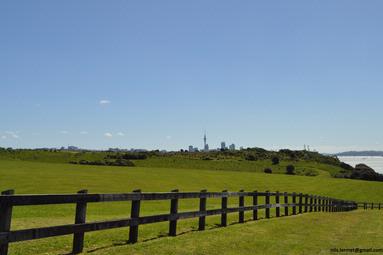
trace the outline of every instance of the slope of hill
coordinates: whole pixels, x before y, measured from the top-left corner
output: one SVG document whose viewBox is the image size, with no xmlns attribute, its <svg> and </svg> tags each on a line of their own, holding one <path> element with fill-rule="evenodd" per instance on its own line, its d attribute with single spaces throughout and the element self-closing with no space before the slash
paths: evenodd
<svg viewBox="0 0 383 255">
<path fill-rule="evenodd" d="M 134 165 L 148 167 L 183 168 L 195 169 L 228 170 L 258 172 L 262 172 L 267 168 L 271 169 L 272 173 L 285 173 L 287 165 L 293 165 L 295 168 L 295 174 L 300 175 L 313 176 L 318 175 L 322 171 L 328 172 L 333 176 L 351 171 L 343 167 L 342 163 L 335 157 L 325 156 L 315 152 L 301 151 L 281 150 L 277 152 L 264 150 L 259 148 L 252 148 L 236 151 L 221 151 L 199 152 L 176 152 L 162 153 L 158 151 L 143 152 L 139 153 L 98 151 L 72 151 L 50 150 L 16 150 L 0 148 L 0 159 L 55 163 L 70 163 L 96 165 L 122 165 L 120 166 Z"/>
<path fill-rule="evenodd" d="M 262 173 L 242 171 L 218 171 L 213 170 L 141 167 L 126 168 L 122 167 L 94 166 L 18 161 L 8 161 L 0 160 L 0 186 L 2 190 L 14 188 L 18 194 L 35 193 L 73 193 L 81 189 L 88 189 L 90 193 L 97 192 L 107 193 L 127 192 L 139 188 L 145 192 L 156 191 L 168 191 L 177 188 L 181 191 L 197 191 L 205 188 L 211 191 L 220 191 L 227 189 L 231 191 L 246 190 L 301 192 L 359 201 L 380 201 L 383 196 L 383 183 L 331 178 L 329 174 L 324 174 L 314 177 L 284 175 L 280 174 L 271 175 Z M 256 247 L 251 243 L 256 241 L 258 254 L 263 254 L 271 249 L 267 247 L 270 243 L 279 244 L 282 249 L 292 249 L 290 245 L 296 244 L 295 253 L 312 249 L 317 253 L 332 246 L 341 246 L 345 244 L 341 239 L 356 240 L 362 245 L 368 242 L 368 236 L 359 231 L 352 232 L 354 239 L 350 239 L 348 230 L 357 229 L 361 221 L 365 222 L 365 230 L 380 237 L 383 231 L 376 219 L 382 214 L 358 214 L 358 212 L 350 212 L 343 218 L 332 216 L 331 221 L 327 214 L 303 215 L 291 218 L 246 223 L 243 228 L 236 225 L 203 233 L 191 232 L 197 228 L 196 220 L 179 221 L 178 233 L 189 233 L 175 238 L 158 238 L 167 234 L 168 223 L 140 226 L 140 237 L 138 245 L 126 245 L 128 230 L 124 228 L 86 234 L 85 251 L 92 251 L 96 254 L 149 254 L 158 253 L 158 249 L 163 249 L 163 253 L 176 254 L 178 250 L 192 255 L 193 247 L 201 247 L 201 254 L 205 252 L 224 251 L 226 255 L 239 253 L 250 254 Z M 12 229 L 19 229 L 73 223 L 75 209 L 73 205 L 54 205 L 48 206 L 16 207 L 13 212 Z M 70 251 L 72 236 L 66 236 L 12 244 L 10 254 L 62 254 Z M 124 218 L 128 216 L 130 211 L 130 203 L 117 202 L 101 204 L 89 204 L 87 221 Z M 142 216 L 169 212 L 169 201 L 147 202 L 142 203 Z M 198 209 L 198 200 L 191 199 L 180 203 L 180 211 Z M 232 246 L 227 233 L 233 233 L 249 245 Z M 208 199 L 208 209 L 220 208 L 220 199 Z M 208 229 L 214 228 L 219 221 L 219 217 L 208 217 L 207 222 Z M 230 224 L 237 222 L 237 213 L 229 216 Z M 328 231 L 339 236 L 329 243 Z M 238 200 L 229 198 L 229 206 L 238 204 Z M 264 238 L 254 241 L 260 233 L 264 233 Z M 175 247 L 173 253 L 163 246 Z M 310 234 L 305 234 L 307 226 L 311 226 Z M 214 242 L 202 242 L 203 238 L 214 240 Z M 305 242 L 301 244 L 297 241 L 302 238 Z M 284 236 L 284 240 L 281 244 L 280 236 Z M 217 249 L 216 245 L 222 245 L 222 249 Z M 246 213 L 246 219 L 250 219 L 250 215 Z M 264 217 L 263 212 L 260 212 L 260 217 Z M 280 230 L 279 235 L 272 235 Z M 310 224 L 314 221 L 320 224 Z M 246 204 L 251 202 L 246 200 Z"/>
</svg>

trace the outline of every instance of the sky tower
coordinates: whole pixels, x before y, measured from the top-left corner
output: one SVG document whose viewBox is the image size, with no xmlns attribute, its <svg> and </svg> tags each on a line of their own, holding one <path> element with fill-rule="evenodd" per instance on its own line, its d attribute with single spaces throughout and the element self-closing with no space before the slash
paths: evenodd
<svg viewBox="0 0 383 255">
<path fill-rule="evenodd" d="M 206 132 L 205 132 L 203 140 L 204 140 L 204 151 L 209 151 L 209 147 L 207 143 L 207 141 Z"/>
</svg>

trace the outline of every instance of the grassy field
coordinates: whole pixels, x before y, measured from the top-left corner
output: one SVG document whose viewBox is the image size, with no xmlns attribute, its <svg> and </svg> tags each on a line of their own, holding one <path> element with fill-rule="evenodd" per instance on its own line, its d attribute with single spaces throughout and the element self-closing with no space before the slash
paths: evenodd
<svg viewBox="0 0 383 255">
<path fill-rule="evenodd" d="M 51 163 L 77 163 L 85 161 L 90 165 L 97 163 L 107 165 L 106 162 L 115 161 L 109 157 L 121 157 L 124 155 L 129 157 L 136 156 L 143 156 L 145 159 L 138 160 L 134 158 L 129 158 L 135 165 L 140 167 L 163 168 L 224 170 L 233 171 L 264 172 L 264 169 L 271 168 L 273 173 L 286 173 L 286 165 L 294 165 L 295 169 L 295 174 L 299 175 L 312 176 L 319 175 L 321 170 L 333 175 L 346 171 L 341 166 L 341 162 L 332 157 L 322 155 L 318 153 L 305 151 L 289 151 L 289 153 L 281 152 L 268 151 L 261 149 L 254 149 L 239 151 L 214 151 L 206 153 L 202 152 L 193 153 L 183 152 L 163 153 L 155 152 L 133 153 L 122 153 L 102 151 L 76 151 L 50 150 L 11 150 L 0 148 L 0 160 L 10 160 Z M 276 158 L 281 162 L 278 164 L 272 164 L 272 158 Z M 253 160 L 247 160 L 249 156 L 253 156 Z"/>
<path fill-rule="evenodd" d="M 162 237 L 167 234 L 167 223 L 154 224 L 140 227 L 140 236 L 139 243 L 134 245 L 126 245 L 128 228 L 89 233 L 86 237 L 85 251 L 97 254 L 162 254 L 239 254 L 286 254 L 287 250 L 294 254 L 309 254 L 323 252 L 325 255 L 329 248 L 356 245 L 374 247 L 379 247 L 378 239 L 383 235 L 381 219 L 383 211 L 366 212 L 358 211 L 345 213 L 333 214 L 316 213 L 278 219 L 262 220 L 241 225 L 236 224 L 224 229 L 216 227 L 219 222 L 219 217 L 210 217 L 207 221 L 209 231 L 199 233 L 195 231 L 197 227 L 196 220 L 181 221 L 177 232 L 186 233 L 175 238 Z M 181 191 L 197 191 L 205 188 L 212 192 L 227 189 L 231 191 L 245 190 L 302 192 L 358 201 L 381 201 L 383 196 L 383 183 L 331 178 L 328 171 L 318 170 L 320 175 L 313 177 L 281 175 L 273 175 L 249 171 L 225 171 L 156 167 L 136 167 L 132 168 L 43 163 L 22 161 L 10 161 L 2 160 L 0 164 L 0 186 L 2 190 L 13 188 L 18 194 L 33 193 L 73 193 L 81 189 L 88 189 L 90 193 L 127 192 L 138 188 L 144 191 L 168 191 L 177 188 Z M 15 207 L 12 229 L 16 229 L 74 223 L 74 205 Z M 11 244 L 11 254 L 62 254 L 71 251 L 71 236 L 66 236 L 22 243 Z M 130 203 L 105 203 L 103 204 L 90 204 L 88 210 L 88 221 L 122 218 L 129 217 Z M 169 212 L 169 202 L 147 202 L 142 203 L 142 216 Z M 198 200 L 180 201 L 180 211 L 194 210 L 198 208 Z M 219 199 L 208 199 L 208 208 L 218 208 L 221 203 Z M 228 222 L 235 223 L 238 215 L 231 215 Z M 230 198 L 229 203 L 233 205 L 238 201 Z M 196 253 L 198 248 L 202 249 L 200 253 Z M 246 214 L 246 218 L 250 219 L 250 214 Z"/>
</svg>

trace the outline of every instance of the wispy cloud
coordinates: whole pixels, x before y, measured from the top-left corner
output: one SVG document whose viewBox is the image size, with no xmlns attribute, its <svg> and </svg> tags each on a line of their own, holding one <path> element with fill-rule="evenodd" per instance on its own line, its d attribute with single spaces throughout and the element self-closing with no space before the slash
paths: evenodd
<svg viewBox="0 0 383 255">
<path fill-rule="evenodd" d="M 3 136 L 2 134 L 1 139 L 7 139 L 7 138 L 4 134 Z"/>
<path fill-rule="evenodd" d="M 172 137 L 173 136 L 168 135 L 167 134 L 166 139 L 170 140 Z"/>
<path fill-rule="evenodd" d="M 86 131 L 81 131 L 80 134 L 83 135 L 87 135 L 89 133 Z"/>
<path fill-rule="evenodd" d="M 110 133 L 108 132 L 103 135 L 108 138 L 110 138 L 114 136 Z"/>
<path fill-rule="evenodd" d="M 5 132 L 8 136 L 9 137 L 16 139 L 19 139 L 20 137 L 18 134 L 18 132 L 11 131 L 7 131 Z M 4 137 L 7 138 L 7 136 Z"/>
<path fill-rule="evenodd" d="M 111 101 L 109 100 L 103 99 L 99 101 L 99 104 L 102 105 L 107 105 L 111 103 Z"/>
<path fill-rule="evenodd" d="M 115 135 L 120 136 L 124 136 L 126 135 L 122 132 L 119 132 Z"/>
<path fill-rule="evenodd" d="M 62 130 L 58 133 L 63 134 L 69 134 L 69 131 L 63 130 Z"/>
</svg>

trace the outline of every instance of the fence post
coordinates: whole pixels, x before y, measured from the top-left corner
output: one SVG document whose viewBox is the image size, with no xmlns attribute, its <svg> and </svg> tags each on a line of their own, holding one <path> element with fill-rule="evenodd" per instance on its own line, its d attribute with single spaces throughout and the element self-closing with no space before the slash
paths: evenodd
<svg viewBox="0 0 383 255">
<path fill-rule="evenodd" d="M 201 195 L 200 200 L 199 211 L 205 213 L 206 213 L 206 194 L 203 194 L 207 192 L 207 190 L 205 189 L 203 190 L 201 190 Z M 200 216 L 199 219 L 199 230 L 205 230 L 205 228 L 206 216 Z"/>
<path fill-rule="evenodd" d="M 177 215 L 176 215 L 178 212 L 178 196 L 176 196 L 176 198 L 171 199 L 170 214 L 169 229 L 169 236 L 176 236 L 177 222 Z M 177 194 L 179 190 L 177 189 L 174 190 L 170 191 Z"/>
<path fill-rule="evenodd" d="M 325 199 L 324 197 L 320 196 L 319 199 L 319 211 L 323 212 L 324 211 Z"/>
<path fill-rule="evenodd" d="M 241 195 L 239 197 L 239 223 L 243 223 L 244 221 L 244 197 L 245 196 Z M 239 192 L 244 192 L 244 190 L 240 190 Z"/>
<path fill-rule="evenodd" d="M 257 206 L 258 204 L 258 195 L 257 191 L 254 191 L 253 200 L 253 206 Z M 258 210 L 257 208 L 253 208 L 253 220 L 257 220 L 258 218 Z"/>
<path fill-rule="evenodd" d="M 284 211 L 284 215 L 287 216 L 288 216 L 289 213 L 287 212 L 289 212 L 288 207 L 289 209 L 288 200 L 288 196 L 287 192 L 284 192 L 284 205 L 285 203 Z"/>
<path fill-rule="evenodd" d="M 310 195 L 306 194 L 305 195 L 305 202 L 304 211 L 305 213 L 308 212 L 308 196 Z"/>
<path fill-rule="evenodd" d="M 379 203 L 378 208 L 380 211 L 381 207 L 381 204 Z"/>
<path fill-rule="evenodd" d="M 313 210 L 313 195 L 310 194 L 309 210 L 309 212 L 312 212 Z"/>
<path fill-rule="evenodd" d="M 276 217 L 280 217 L 280 206 L 279 208 L 280 204 L 280 196 L 279 191 L 276 191 L 275 199 L 276 207 Z"/>
<path fill-rule="evenodd" d="M 374 209 L 374 203 L 371 203 L 371 209 Z"/>
<path fill-rule="evenodd" d="M 303 204 L 302 206 L 303 198 L 303 194 L 301 193 L 299 193 L 299 214 L 302 214 L 302 208 Z"/>
<path fill-rule="evenodd" d="M 318 198 L 318 211 L 321 212 L 322 210 L 322 198 L 320 195 Z"/>
<path fill-rule="evenodd" d="M 265 201 L 266 211 L 265 209 L 265 214 L 266 218 L 270 218 L 270 192 L 268 191 L 266 191 Z"/>
<path fill-rule="evenodd" d="M 317 199 L 317 195 L 315 195 L 314 198 L 314 212 L 317 212 L 318 208 L 318 203 L 317 205 L 318 200 Z"/>
<path fill-rule="evenodd" d="M 329 208 L 329 204 L 328 201 L 329 203 L 328 197 L 325 197 L 325 210 L 327 213 Z"/>
<path fill-rule="evenodd" d="M 320 211 L 325 212 L 325 199 L 327 198 L 323 197 L 321 199 L 321 206 L 322 210 Z"/>
<path fill-rule="evenodd" d="M 79 199 L 76 204 L 75 224 L 81 224 L 86 222 L 86 217 L 87 203 Z M 77 254 L 82 253 L 84 244 L 84 232 L 78 232 L 80 233 L 75 233 L 73 237 L 73 243 L 72 252 L 73 254 Z M 81 190 L 76 193 L 80 194 L 86 194 L 89 192 L 86 190 Z"/>
<path fill-rule="evenodd" d="M 132 200 L 131 205 L 131 215 L 132 225 L 130 226 L 129 237 L 129 243 L 136 243 L 138 239 L 138 228 L 139 224 L 138 220 L 140 211 L 140 202 L 141 202 L 140 198 L 136 200 Z M 132 192 L 140 194 L 141 192 L 140 188 L 139 190 L 135 190 Z"/>
<path fill-rule="evenodd" d="M 224 189 L 222 193 L 226 193 L 227 194 L 223 194 L 221 202 L 222 213 L 221 214 L 221 226 L 227 226 L 227 214 L 226 212 L 228 200 L 227 193 L 228 191 Z"/>
<path fill-rule="evenodd" d="M 327 208 L 328 212 L 331 212 L 332 204 L 331 200 L 332 202 L 332 200 L 329 196 L 327 199 Z"/>
<path fill-rule="evenodd" d="M 10 232 L 12 213 L 12 205 L 6 204 L 8 203 L 2 203 L 4 204 L 0 204 L 0 232 Z M 4 243 L 6 244 L 0 244 L 0 255 L 7 255 L 8 253 L 8 249 L 9 243 Z M 1 195 L 12 195 L 14 194 L 14 190 L 8 190 L 1 192 Z"/>
<path fill-rule="evenodd" d="M 296 194 L 297 193 L 293 192 L 292 197 L 293 209 L 293 213 L 291 214 L 296 215 Z"/>
</svg>

